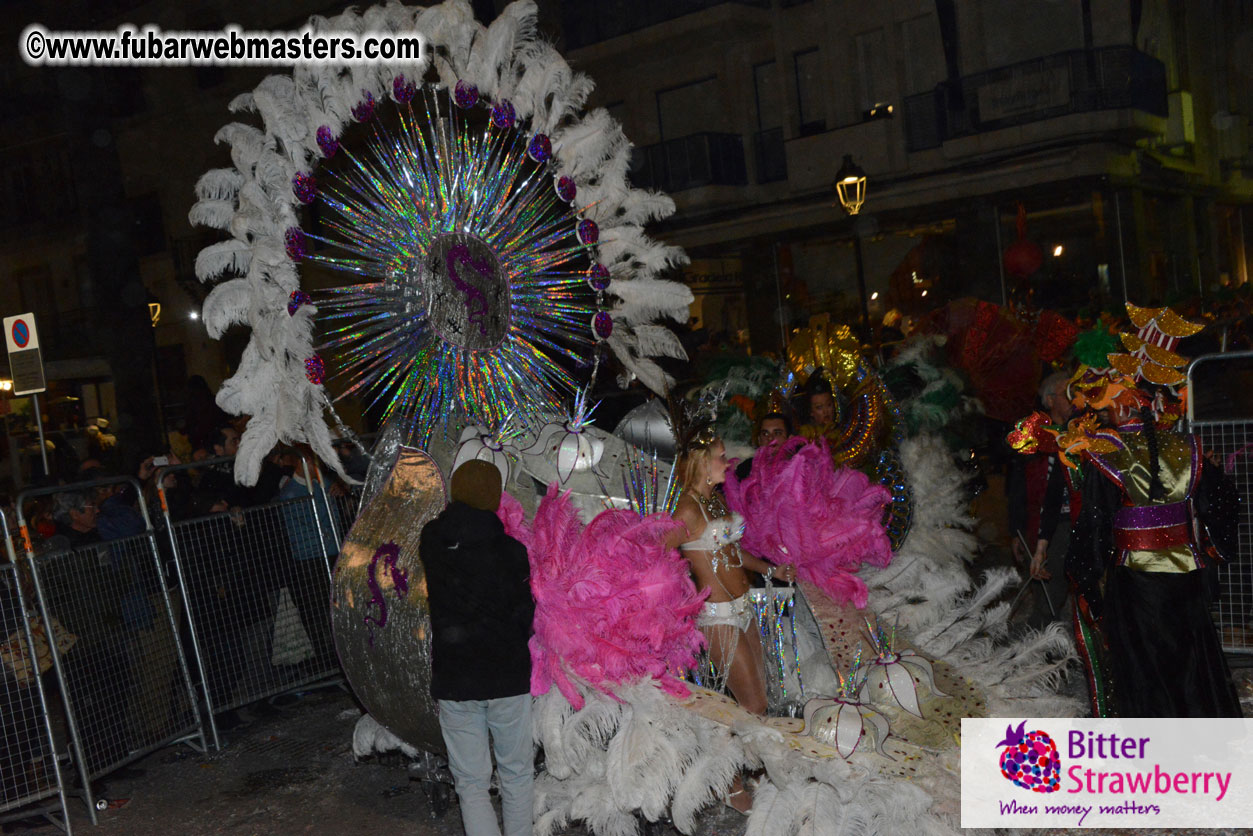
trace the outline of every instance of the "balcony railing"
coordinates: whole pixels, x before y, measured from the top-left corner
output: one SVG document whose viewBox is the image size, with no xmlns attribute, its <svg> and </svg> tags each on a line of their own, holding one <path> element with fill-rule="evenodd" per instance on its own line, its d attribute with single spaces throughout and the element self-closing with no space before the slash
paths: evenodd
<svg viewBox="0 0 1253 836">
<path fill-rule="evenodd" d="M 956 86 L 944 83 L 929 92 L 908 97 L 903 101 L 908 150 L 915 151 L 937 147 L 947 140 L 1070 114 L 1112 109 L 1135 109 L 1163 117 L 1167 115 L 1166 71 L 1163 63 L 1129 45 L 1087 50 L 1069 51 L 962 77 Z"/>
<path fill-rule="evenodd" d="M 654 188 L 670 192 L 711 185 L 747 185 L 747 176 L 743 141 L 739 135 L 720 133 L 699 133 L 673 140 L 669 140 L 643 148 L 638 167 L 631 175 L 632 182 L 639 187 Z"/>
<path fill-rule="evenodd" d="M 573 49 L 606 40 L 699 11 L 726 4 L 729 0 L 597 0 L 562 4 L 562 22 L 567 47 Z M 735 4 L 769 9 L 772 0 L 736 0 Z"/>
</svg>

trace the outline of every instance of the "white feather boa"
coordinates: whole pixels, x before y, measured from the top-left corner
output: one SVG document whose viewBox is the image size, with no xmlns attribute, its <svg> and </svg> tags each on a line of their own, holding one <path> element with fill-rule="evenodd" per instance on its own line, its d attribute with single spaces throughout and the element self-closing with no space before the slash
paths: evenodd
<svg viewBox="0 0 1253 836">
<path fill-rule="evenodd" d="M 331 406 L 322 386 L 307 379 L 304 361 L 314 353 L 309 305 L 293 317 L 287 315 L 288 295 L 300 287 L 299 274 L 285 252 L 285 231 L 298 225 L 292 177 L 313 171 L 321 157 L 316 131 L 325 125 L 336 138 L 350 122 L 353 107 L 368 95 L 380 103 L 392 95 L 394 78 L 421 79 L 430 65 L 424 62 L 339 66 L 324 64 L 298 66 L 290 75 L 273 75 L 231 102 L 232 111 L 257 115 L 263 126 L 234 122 L 220 129 L 215 140 L 229 144 L 233 168 L 208 171 L 198 182 L 189 221 L 228 232 L 230 239 L 206 247 L 196 258 L 196 275 L 204 282 L 228 279 L 211 293 L 203 312 L 206 329 L 216 338 L 234 324 L 249 324 L 253 334 L 243 363 L 218 394 L 218 404 L 230 413 L 251 415 L 236 466 L 236 479 L 255 483 L 263 455 L 276 442 L 308 441 L 323 460 L 339 470 L 324 412 Z M 575 180 L 584 214 L 598 222 L 601 232 L 596 256 L 612 273 L 613 353 L 629 372 L 660 394 L 673 382 L 651 358 L 685 356 L 669 329 L 649 324 L 663 317 L 685 322 L 692 294 L 684 285 L 655 278 L 662 269 L 687 261 L 681 249 L 650 241 L 641 224 L 673 213 L 675 204 L 666 196 L 630 187 L 626 179 L 630 147 L 620 127 L 603 109 L 581 114 L 593 82 L 572 70 L 556 50 L 538 38 L 535 2 L 521 0 L 509 5 L 488 28 L 477 23 L 466 0 L 451 0 L 430 8 L 407 7 L 396 2 L 309 21 L 315 30 L 417 32 L 427 38 L 427 54 L 444 88 L 468 80 L 487 95 L 511 100 L 521 121 L 552 137 L 556 169 Z"/>
</svg>

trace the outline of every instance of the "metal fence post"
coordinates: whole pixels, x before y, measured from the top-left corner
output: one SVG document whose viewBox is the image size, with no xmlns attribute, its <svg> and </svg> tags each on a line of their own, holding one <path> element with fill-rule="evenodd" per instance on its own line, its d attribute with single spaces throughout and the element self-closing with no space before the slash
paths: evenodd
<svg viewBox="0 0 1253 836">
<path fill-rule="evenodd" d="M 1187 411 L 1187 430 L 1200 436 L 1203 452 L 1217 456 L 1219 465 L 1233 481 L 1241 496 L 1238 527 L 1237 558 L 1233 561 L 1219 565 L 1219 575 L 1222 593 L 1214 612 L 1224 649 L 1230 652 L 1253 653 L 1253 502 L 1253 410 L 1247 400 L 1253 389 L 1253 352 L 1229 352 L 1198 357 L 1189 364 L 1187 371 L 1188 394 Z M 1230 365 L 1216 379 L 1222 387 L 1215 399 L 1201 397 L 1212 393 L 1197 390 L 1196 371 L 1215 364 Z M 1243 384 L 1239 372 L 1245 372 Z"/>
<path fill-rule="evenodd" d="M 189 591 L 187 574 L 184 570 L 182 556 L 177 544 L 164 484 L 167 468 L 159 468 L 155 474 L 159 501 L 176 572 L 178 577 L 179 589 L 189 624 L 193 628 L 188 631 L 191 637 L 193 651 L 201 678 L 201 689 L 205 702 L 205 709 L 215 750 L 221 751 L 221 746 L 213 708 L 212 698 L 208 685 L 209 679 L 200 644 L 199 630 L 195 629 L 196 616 Z"/>
<path fill-rule="evenodd" d="M 5 552 L 9 565 L 1 568 L 9 576 L 16 608 L 9 614 L 17 619 L 0 620 L 4 629 L 3 636 L 15 635 L 17 631 L 10 632 L 11 628 L 19 626 L 9 622 L 20 619 L 20 639 L 25 639 L 25 649 L 13 654 L 14 685 L 21 686 L 17 666 L 24 661 L 33 680 L 38 700 L 39 712 L 42 716 L 43 741 L 29 740 L 17 747 L 17 753 L 39 754 L 35 747 L 40 743 L 46 743 L 47 747 L 42 759 L 50 761 L 61 813 L 60 822 L 49 811 L 42 814 L 68 834 L 72 833 L 68 810 L 67 796 L 46 693 L 39 665 L 38 651 L 31 626 L 31 621 L 21 581 L 21 577 L 6 515 L 0 508 L 0 526 L 3 530 L 5 539 Z M 10 798 L 6 791 L 7 785 L 0 785 L 0 810 L 10 810 L 25 806 L 47 797 L 50 793 L 34 785 L 22 793 L 16 774 L 8 775 L 0 773 L 0 781 L 13 780 L 19 793 Z M 7 693 L 4 703 L 5 722 L 15 722 L 21 708 L 32 709 L 33 705 L 17 706 Z M 50 623 L 44 620 L 43 627 L 46 640 L 51 646 L 58 640 Z M 27 758 L 28 767 L 32 768 L 37 761 Z M 5 614 L 4 608 L 0 608 L 0 616 Z M 20 734 L 24 729 L 17 729 L 15 733 Z M 27 727 L 26 732 L 35 731 Z"/>
</svg>

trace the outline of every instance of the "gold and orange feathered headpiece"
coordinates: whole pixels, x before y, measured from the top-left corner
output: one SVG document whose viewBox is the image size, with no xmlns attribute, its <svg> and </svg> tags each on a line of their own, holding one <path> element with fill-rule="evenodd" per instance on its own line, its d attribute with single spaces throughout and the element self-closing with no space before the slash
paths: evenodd
<svg viewBox="0 0 1253 836">
<path fill-rule="evenodd" d="M 1118 334 L 1125 352 L 1113 352 L 1106 355 L 1109 367 L 1101 370 L 1082 365 L 1070 383 L 1070 394 L 1077 405 L 1100 409 L 1115 403 L 1125 403 L 1152 407 L 1159 416 L 1167 419 L 1177 417 L 1178 409 L 1169 404 L 1157 387 L 1163 387 L 1177 398 L 1185 398 L 1186 367 L 1188 359 L 1175 352 L 1179 339 L 1197 334 L 1205 325 L 1184 319 L 1168 307 L 1146 308 L 1127 303 L 1126 308 L 1133 326 L 1138 329 L 1135 333 L 1125 332 Z"/>
<path fill-rule="evenodd" d="M 1107 355 L 1111 368 L 1134 380 L 1143 380 L 1153 384 L 1176 387 L 1184 382 L 1187 359 L 1176 353 L 1175 349 L 1180 339 L 1197 334 L 1205 325 L 1186 320 L 1167 307 L 1143 308 L 1128 303 L 1126 307 L 1130 320 L 1138 330 L 1136 334 L 1122 333 L 1120 338 L 1127 352 Z"/>
<path fill-rule="evenodd" d="M 1098 411 L 1117 405 L 1136 411 L 1150 408 L 1158 424 L 1170 424 L 1182 415 L 1182 400 L 1186 398 L 1186 358 L 1175 352 L 1179 340 L 1197 333 L 1205 326 L 1184 319 L 1167 307 L 1144 308 L 1128 303 L 1125 307 L 1137 333 L 1123 332 L 1118 336 L 1125 351 L 1105 354 L 1108 366 L 1081 365 L 1069 382 L 1067 392 L 1076 406 Z M 1046 415 L 1038 413 L 1021 420 L 1007 438 L 1018 452 L 1032 453 L 1055 444 L 1062 462 L 1073 468 L 1082 452 L 1105 453 L 1113 449 L 1117 434 L 1115 430 L 1099 427 L 1091 414 L 1076 416 L 1065 429 L 1048 427 Z"/>
</svg>

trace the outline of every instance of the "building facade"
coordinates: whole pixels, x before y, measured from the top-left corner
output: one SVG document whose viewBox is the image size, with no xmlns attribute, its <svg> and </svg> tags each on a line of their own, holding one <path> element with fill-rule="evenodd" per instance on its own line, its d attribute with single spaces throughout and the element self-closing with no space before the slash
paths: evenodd
<svg viewBox="0 0 1253 836">
<path fill-rule="evenodd" d="M 897 0 L 871 4 L 834 0 L 641 2 L 559 3 L 565 43 L 573 64 L 597 80 L 593 101 L 618 117 L 638 147 L 633 178 L 674 195 L 679 210 L 658 232 L 690 252 L 695 325 L 713 331 L 748 332 L 757 351 L 777 351 L 789 327 L 825 310 L 852 321 L 859 316 L 855 238 L 861 239 L 866 289 L 872 320 L 893 308 L 916 315 L 948 299 L 969 295 L 1000 302 L 1030 290 L 1038 303 L 1067 310 L 1130 299 L 1146 302 L 1193 296 L 1249 281 L 1252 185 L 1248 118 L 1253 107 L 1245 49 L 1253 42 L 1253 7 L 1246 3 L 1103 0 Z M 831 182 L 847 154 L 868 174 L 868 198 L 860 219 L 850 219 L 837 204 Z M 1017 239 L 1018 204 L 1026 210 L 1026 237 L 1042 249 L 1043 265 L 1024 282 L 1006 271 L 1001 254 Z M 702 295 L 710 274 L 725 277 Z M 738 292 L 726 288 L 730 276 L 740 279 Z"/>
</svg>

